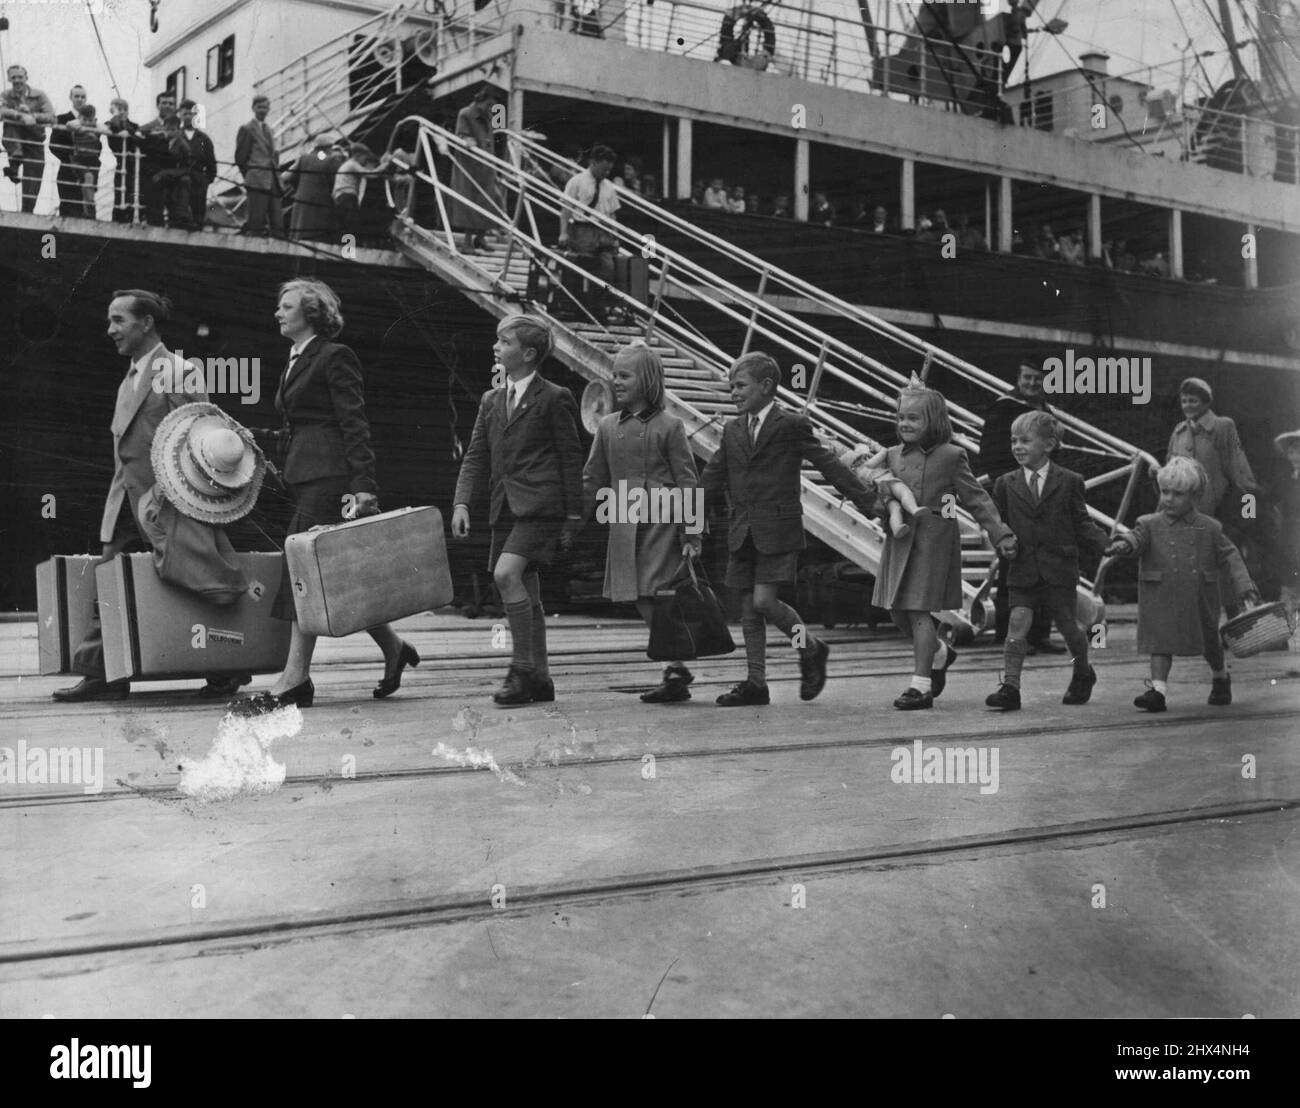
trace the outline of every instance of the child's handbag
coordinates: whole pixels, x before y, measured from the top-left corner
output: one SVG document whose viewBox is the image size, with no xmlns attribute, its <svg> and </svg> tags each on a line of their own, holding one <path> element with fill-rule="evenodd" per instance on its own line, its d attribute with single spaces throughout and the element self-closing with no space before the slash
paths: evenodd
<svg viewBox="0 0 1300 1108">
<path fill-rule="evenodd" d="M 679 574 L 668 588 L 656 592 L 653 601 L 650 638 L 646 654 L 654 661 L 681 661 L 731 653 L 736 649 L 723 608 L 701 572 L 697 577 L 692 558 L 685 560 L 686 575 Z"/>
<path fill-rule="evenodd" d="M 1283 603 L 1275 602 L 1250 609 L 1225 623 L 1219 630 L 1223 643 L 1235 657 L 1244 658 L 1286 644 L 1293 631 Z"/>
</svg>

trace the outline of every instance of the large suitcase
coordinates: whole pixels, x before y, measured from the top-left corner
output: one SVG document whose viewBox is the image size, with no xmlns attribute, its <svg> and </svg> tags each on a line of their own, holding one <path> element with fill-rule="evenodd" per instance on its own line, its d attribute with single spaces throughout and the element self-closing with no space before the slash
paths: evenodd
<svg viewBox="0 0 1300 1108">
<path fill-rule="evenodd" d="M 73 653 L 88 631 L 94 619 L 96 594 L 94 567 L 101 558 L 91 555 L 55 556 L 37 566 L 36 575 L 38 613 L 38 634 L 39 672 L 43 675 L 70 674 Z"/>
<path fill-rule="evenodd" d="M 306 633 L 337 637 L 451 603 L 453 592 L 441 513 L 433 506 L 402 509 L 288 536 L 285 549 L 299 625 Z"/>
<path fill-rule="evenodd" d="M 195 593 L 161 581 L 153 566 L 153 554 L 121 555 L 96 570 L 107 679 L 158 679 L 225 674 L 281 672 L 287 656 L 292 624 L 269 614 L 281 581 L 281 555 L 277 553 L 242 553 L 235 556 L 250 581 L 248 592 L 232 605 L 215 605 Z"/>
</svg>

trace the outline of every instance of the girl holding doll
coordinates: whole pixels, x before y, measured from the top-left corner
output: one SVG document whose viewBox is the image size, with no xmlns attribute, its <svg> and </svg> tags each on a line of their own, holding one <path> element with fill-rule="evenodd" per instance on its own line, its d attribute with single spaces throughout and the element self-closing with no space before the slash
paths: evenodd
<svg viewBox="0 0 1300 1108">
<path fill-rule="evenodd" d="M 1015 537 L 1001 519 L 991 499 L 974 478 L 964 450 L 951 442 L 952 430 L 944 397 L 914 378 L 899 398 L 897 421 L 899 444 L 886 450 L 886 464 L 891 474 L 907 486 L 919 507 L 906 534 L 887 534 L 871 603 L 889 609 L 895 623 L 913 643 L 915 669 L 910 685 L 893 703 L 900 710 L 930 709 L 946 683 L 946 672 L 957 656 L 954 649 L 939 639 L 931 612 L 961 607 L 961 533 L 953 508 L 959 505 L 972 514 L 1003 556 L 1014 557 Z"/>
<path fill-rule="evenodd" d="M 633 601 L 649 626 L 655 592 L 668 586 L 679 573 L 685 557 L 698 557 L 702 543 L 703 515 L 698 476 L 682 421 L 664 411 L 664 381 L 661 357 L 642 340 L 634 340 L 616 355 L 610 381 L 618 409 L 601 419 L 584 471 L 584 494 L 588 519 L 598 501 L 624 506 L 634 502 L 682 505 L 681 519 L 620 518 L 624 512 L 597 512 L 597 521 L 607 523 L 609 534 L 603 595 L 615 602 Z M 689 700 L 693 674 L 678 660 L 667 665 L 660 687 L 640 695 L 644 703 L 664 703 Z M 656 498 L 650 494 L 654 489 L 680 489 L 680 496 Z"/>
</svg>

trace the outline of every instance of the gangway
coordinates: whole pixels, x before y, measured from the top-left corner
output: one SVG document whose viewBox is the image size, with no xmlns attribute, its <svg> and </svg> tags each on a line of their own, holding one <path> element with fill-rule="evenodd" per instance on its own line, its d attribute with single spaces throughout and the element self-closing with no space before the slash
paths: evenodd
<svg viewBox="0 0 1300 1108">
<path fill-rule="evenodd" d="M 582 214 L 612 236 L 624 256 L 647 259 L 651 292 L 644 303 L 590 273 L 573 257 L 547 242 L 567 202 L 556 181 L 579 169 L 545 148 L 535 134 L 507 133 L 509 158 L 498 158 L 422 117 L 410 116 L 395 127 L 389 150 L 415 148 L 409 180 L 388 185 L 397 216 L 391 228 L 394 241 L 405 254 L 497 318 L 525 310 L 547 317 L 556 337 L 555 356 L 588 382 L 607 382 L 617 348 L 634 338 L 643 338 L 664 358 L 667 410 L 684 421 L 694 452 L 706 462 L 719 446 L 725 418 L 733 413 L 725 371 L 737 354 L 757 341 L 803 371 L 803 388 L 781 387 L 780 400 L 809 417 L 818 435 L 835 449 L 880 448 L 850 417 L 887 418 L 912 374 L 950 373 L 996 396 L 1011 387 L 967 362 L 720 240 L 620 186 L 619 200 L 643 218 L 714 252 L 718 262 L 707 266 L 670 248 L 652 234 L 585 210 Z M 877 522 L 861 514 L 809 468 L 802 475 L 805 525 L 808 532 L 872 574 L 877 573 L 885 535 Z M 987 599 L 995 554 L 971 517 L 957 508 L 962 534 L 962 611 L 937 614 L 963 637 L 984 630 L 992 614 Z M 1117 518 L 1126 516 L 1141 474 L 1157 462 L 1151 455 L 1078 419 L 1056 412 L 1071 431 L 1071 448 L 1114 460 L 1114 467 L 1088 480 L 1089 487 L 1127 478 Z M 861 330 L 861 348 L 826 332 L 779 306 L 785 297 L 797 297 Z M 478 213 L 492 228 L 493 243 L 478 249 L 451 225 L 456 206 Z M 956 442 L 975 450 L 983 420 L 979 415 L 949 400 Z M 568 289 L 584 282 L 599 289 L 619 310 L 615 322 L 598 318 Z M 745 335 L 740 350 L 723 351 L 696 321 L 702 316 Z M 1080 585 L 1087 609 L 1096 611 L 1092 580 Z M 1090 508 L 1100 525 L 1117 530 L 1117 520 Z M 454 192 L 449 183 L 456 165 L 467 191 Z M 848 401 L 824 395 L 831 383 L 838 393 L 856 398 Z M 496 179 L 494 188 L 476 183 L 475 167 L 481 180 Z M 885 350 L 890 361 L 863 352 Z"/>
</svg>

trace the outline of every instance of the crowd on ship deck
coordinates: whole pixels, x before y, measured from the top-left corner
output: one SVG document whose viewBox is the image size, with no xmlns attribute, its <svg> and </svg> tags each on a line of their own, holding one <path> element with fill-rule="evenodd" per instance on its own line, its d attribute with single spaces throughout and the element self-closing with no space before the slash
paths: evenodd
<svg viewBox="0 0 1300 1108">
<path fill-rule="evenodd" d="M 106 151 L 113 164 L 111 220 L 183 229 L 219 228 L 326 242 L 384 225 L 388 210 L 372 222 L 362 218 L 368 191 L 379 188 L 387 177 L 407 189 L 416 154 L 399 149 L 380 156 L 365 143 L 324 135 L 290 163 L 283 160 L 267 120 L 271 105 L 264 95 L 252 99 L 252 117 L 240 127 L 230 159 L 218 159 L 212 140 L 203 130 L 197 103 L 166 90 L 156 96 L 154 118 L 137 123 L 126 100 L 112 98 L 107 119 L 101 119 L 82 84 L 70 89 L 68 110 L 57 113 L 48 95 L 30 85 L 26 68 L 16 63 L 7 68 L 8 87 L 0 96 L 7 178 L 13 182 L 22 212 L 34 211 L 50 156 L 54 161 L 60 216 L 98 219 L 98 185 Z M 806 222 L 952 245 L 967 251 L 989 251 L 984 213 L 949 213 L 942 207 L 922 207 L 909 227 L 887 205 L 864 195 L 842 195 L 829 188 L 812 188 Z M 1035 231 L 1014 229 L 1011 252 L 1024 257 L 1156 277 L 1172 276 L 1164 242 L 1109 236 L 1096 254 L 1089 253 L 1081 227 L 1058 230 L 1045 221 Z M 795 214 L 791 193 L 762 194 L 750 184 L 717 176 L 694 180 L 690 203 L 706 210 L 793 220 Z M 493 152 L 494 89 L 485 84 L 455 117 L 455 132 L 478 148 Z M 665 200 L 659 179 L 645 170 L 643 156 L 630 152 L 614 162 L 607 180 L 657 203 Z M 467 159 L 454 165 L 452 187 L 484 207 L 500 198 L 491 170 Z M 1231 266 L 1201 251 L 1188 255 L 1184 280 L 1216 284 Z M 471 205 L 452 203 L 454 222 L 481 248 L 492 223 Z M 558 167 L 551 172 L 555 185 L 565 187 L 570 175 Z M 577 146 L 564 151 L 572 161 L 586 160 Z"/>
</svg>

